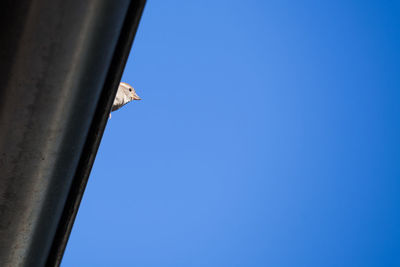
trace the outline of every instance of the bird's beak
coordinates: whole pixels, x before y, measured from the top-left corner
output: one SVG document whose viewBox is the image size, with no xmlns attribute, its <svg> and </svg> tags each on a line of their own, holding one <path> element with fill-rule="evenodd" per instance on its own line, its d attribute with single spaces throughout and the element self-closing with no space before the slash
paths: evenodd
<svg viewBox="0 0 400 267">
<path fill-rule="evenodd" d="M 133 96 L 133 100 L 141 100 L 141 98 L 135 93 Z"/>
</svg>

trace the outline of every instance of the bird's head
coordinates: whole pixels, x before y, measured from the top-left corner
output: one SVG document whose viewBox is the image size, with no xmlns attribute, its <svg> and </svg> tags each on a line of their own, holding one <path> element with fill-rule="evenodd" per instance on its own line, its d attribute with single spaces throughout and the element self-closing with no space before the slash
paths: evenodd
<svg viewBox="0 0 400 267">
<path fill-rule="evenodd" d="M 120 88 L 121 86 L 124 92 L 124 95 L 126 95 L 130 101 L 135 100 L 141 100 L 141 99 L 136 93 L 134 88 L 130 85 L 126 83 L 122 82 L 120 84 Z"/>
</svg>

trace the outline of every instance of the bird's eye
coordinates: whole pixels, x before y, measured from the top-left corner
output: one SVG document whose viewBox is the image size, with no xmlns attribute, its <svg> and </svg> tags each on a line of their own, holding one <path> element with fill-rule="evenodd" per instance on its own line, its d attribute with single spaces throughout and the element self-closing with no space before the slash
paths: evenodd
<svg viewBox="0 0 400 267">
<path fill-rule="evenodd" d="M 130 87 L 129 89 L 130 93 L 132 90 Z"/>
</svg>

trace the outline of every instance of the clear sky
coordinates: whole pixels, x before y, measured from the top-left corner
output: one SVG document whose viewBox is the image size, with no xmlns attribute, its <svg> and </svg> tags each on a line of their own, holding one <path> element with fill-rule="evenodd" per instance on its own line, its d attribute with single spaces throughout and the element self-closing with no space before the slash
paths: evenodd
<svg viewBox="0 0 400 267">
<path fill-rule="evenodd" d="M 400 265 L 400 2 L 376 0 L 298 1 L 281 0 L 267 1 L 174 1 L 148 0 L 124 75 L 122 80 L 133 85 L 143 100 L 129 104 L 113 114 L 108 123 L 67 249 L 62 266 L 219 267 L 243 266 L 296 267 L 387 267 Z"/>
</svg>

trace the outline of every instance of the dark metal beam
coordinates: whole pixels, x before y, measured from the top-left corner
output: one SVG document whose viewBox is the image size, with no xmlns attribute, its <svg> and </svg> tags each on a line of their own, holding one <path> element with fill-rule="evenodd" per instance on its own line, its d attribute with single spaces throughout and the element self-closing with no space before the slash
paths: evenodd
<svg viewBox="0 0 400 267">
<path fill-rule="evenodd" d="M 144 5 L 144 1 L 115 0 L 93 0 L 89 1 L 73 0 L 26 0 L 14 1 L 9 0 L 0 2 L 0 266 L 56 266 L 60 263 L 104 129 L 111 106 Z"/>
</svg>

